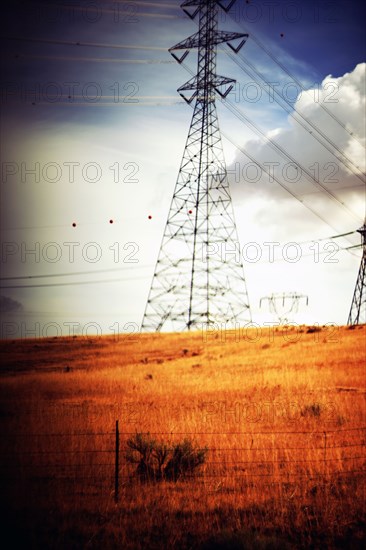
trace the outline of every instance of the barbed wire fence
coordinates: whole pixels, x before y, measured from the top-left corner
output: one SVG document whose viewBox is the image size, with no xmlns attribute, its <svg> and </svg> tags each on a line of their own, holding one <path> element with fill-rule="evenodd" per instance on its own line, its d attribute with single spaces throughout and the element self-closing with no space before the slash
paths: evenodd
<svg viewBox="0 0 366 550">
<path fill-rule="evenodd" d="M 341 478 L 343 483 L 353 483 L 366 474 L 366 427 L 359 427 L 313 431 L 275 431 L 209 432 L 149 432 L 122 430 L 118 419 L 110 432 L 91 431 L 68 433 L 25 433 L 15 432 L 0 435 L 3 449 L 0 460 L 0 488 L 9 487 L 27 490 L 29 483 L 42 484 L 42 490 L 48 487 L 51 493 L 56 484 L 62 493 L 86 495 L 91 491 L 95 494 L 113 497 L 116 503 L 120 500 L 122 490 L 137 481 L 134 466 L 126 460 L 127 440 L 138 433 L 168 442 L 189 438 L 193 440 L 204 436 L 206 440 L 212 437 L 215 442 L 204 447 L 207 451 L 207 459 L 197 473 L 188 476 L 208 489 L 226 482 L 233 488 L 241 489 L 255 485 L 272 486 L 298 483 L 304 480 L 312 482 L 325 482 Z M 234 435 L 236 439 L 231 446 L 230 440 Z"/>
</svg>

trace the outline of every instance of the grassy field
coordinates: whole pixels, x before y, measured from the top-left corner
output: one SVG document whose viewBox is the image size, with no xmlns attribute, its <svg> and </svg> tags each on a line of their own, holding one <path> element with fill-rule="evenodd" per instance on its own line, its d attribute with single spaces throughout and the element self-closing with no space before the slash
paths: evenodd
<svg viewBox="0 0 366 550">
<path fill-rule="evenodd" d="M 365 505 L 366 437 L 365 380 L 366 326 L 346 328 L 253 329 L 245 331 L 95 337 L 56 338 L 0 342 L 2 359 L 0 407 L 1 433 L 0 486 L 3 548 L 72 549 L 210 549 L 363 548 L 365 543 Z M 176 481 L 142 482 L 136 476 L 134 467 L 125 460 L 126 441 L 136 432 L 149 432 L 156 440 L 172 444 L 190 438 L 198 448 L 208 447 L 207 458 L 195 476 Z M 118 418 L 120 431 L 119 500 L 114 499 L 115 449 L 115 422 Z M 4 543 L 6 530 L 12 542 Z"/>
</svg>

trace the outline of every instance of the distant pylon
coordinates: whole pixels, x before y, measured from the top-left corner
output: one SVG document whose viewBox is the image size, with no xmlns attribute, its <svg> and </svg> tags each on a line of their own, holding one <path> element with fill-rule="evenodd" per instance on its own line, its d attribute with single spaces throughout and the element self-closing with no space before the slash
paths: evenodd
<svg viewBox="0 0 366 550">
<path fill-rule="evenodd" d="M 263 301 L 268 299 L 269 308 L 270 312 L 277 316 L 278 320 L 281 325 L 291 322 L 289 315 L 297 312 L 299 307 L 299 303 L 302 298 L 306 299 L 306 305 L 308 305 L 308 296 L 301 295 L 295 292 L 290 293 L 274 294 L 268 296 L 262 297 L 260 300 L 260 308 Z M 276 305 L 279 301 L 283 305 L 281 306 Z M 282 310 L 279 309 L 282 307 Z"/>
<path fill-rule="evenodd" d="M 250 311 L 230 193 L 215 103 L 216 93 L 225 98 L 236 81 L 216 74 L 217 44 L 226 43 L 236 54 L 247 40 L 247 34 L 218 30 L 218 13 L 220 8 L 227 12 L 236 1 L 200 0 L 181 3 L 182 10 L 193 20 L 199 14 L 199 31 L 168 50 L 180 64 L 192 48 L 198 49 L 198 65 L 197 74 L 177 90 L 189 105 L 195 99 L 193 115 L 176 184 L 141 327 L 142 331 L 159 331 L 164 328 L 173 331 L 199 329 L 206 324 L 224 323 L 231 326 L 239 322 L 247 323 L 251 320 Z"/>
<path fill-rule="evenodd" d="M 359 270 L 352 301 L 347 323 L 349 325 L 354 325 L 366 323 L 366 218 L 364 224 L 360 229 L 356 230 L 361 234 L 361 245 L 363 251 Z"/>
</svg>

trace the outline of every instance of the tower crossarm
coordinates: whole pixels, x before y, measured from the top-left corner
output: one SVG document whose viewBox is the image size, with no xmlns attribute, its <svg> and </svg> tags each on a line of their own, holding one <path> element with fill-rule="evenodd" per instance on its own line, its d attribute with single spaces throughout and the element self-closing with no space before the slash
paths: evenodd
<svg viewBox="0 0 366 550">
<path fill-rule="evenodd" d="M 173 52 L 177 50 L 185 50 L 184 59 L 188 53 L 188 50 L 205 46 L 209 43 L 210 46 L 222 43 L 227 43 L 232 50 L 237 53 L 245 43 L 249 35 L 246 33 L 240 33 L 216 30 L 212 35 L 202 38 L 198 32 L 185 39 L 169 49 L 169 52 L 173 55 Z M 238 39 L 242 39 L 240 43 L 236 46 L 230 43 Z M 183 62 L 183 57 L 179 58 L 174 55 L 174 56 L 179 63 Z"/>
<path fill-rule="evenodd" d="M 207 4 L 207 0 L 185 0 L 181 5 L 181 7 L 186 14 L 192 19 L 194 19 L 200 8 L 206 4 Z M 226 12 L 228 12 L 236 1 L 237 0 L 225 0 L 227 1 L 219 0 L 212 0 L 217 4 Z M 189 7 L 197 7 L 193 11 L 189 11 Z"/>
<path fill-rule="evenodd" d="M 364 249 L 366 246 L 366 220 L 364 224 L 361 228 L 360 228 L 356 231 L 361 234 L 361 239 L 362 237 L 361 244 Z"/>
<path fill-rule="evenodd" d="M 198 95 L 199 90 L 203 90 L 207 88 L 207 83 L 195 76 L 180 87 L 178 91 L 181 96 L 186 102 L 190 104 Z M 214 89 L 222 98 L 225 98 L 228 94 L 232 90 L 235 83 L 235 79 L 225 77 L 216 75 L 211 79 L 210 83 L 211 93 Z M 195 91 L 189 98 L 183 93 L 190 90 Z M 214 100 L 214 94 L 212 93 L 209 99 Z M 220 87 L 224 87 L 221 91 Z"/>
</svg>

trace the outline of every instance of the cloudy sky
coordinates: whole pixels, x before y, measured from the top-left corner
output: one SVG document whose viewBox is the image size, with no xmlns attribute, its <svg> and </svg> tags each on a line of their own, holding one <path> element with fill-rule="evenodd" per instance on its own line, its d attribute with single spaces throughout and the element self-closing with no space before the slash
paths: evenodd
<svg viewBox="0 0 366 550">
<path fill-rule="evenodd" d="M 194 50 L 181 66 L 172 58 L 167 49 L 197 31 L 197 22 L 189 20 L 176 1 L 81 1 L 8 3 L 4 15 L 2 39 L 3 65 L 1 136 L 2 158 L 1 203 L 2 263 L 1 281 L 2 337 L 20 337 L 88 332 L 135 332 L 139 330 L 193 110 L 175 92 L 197 68 Z M 365 213 L 365 188 L 362 175 L 365 171 L 365 30 L 365 9 L 356 1 L 263 2 L 238 0 L 228 16 L 220 12 L 220 28 L 250 34 L 247 42 L 238 56 L 228 55 L 227 45 L 219 48 L 218 73 L 238 80 L 227 102 L 217 104 L 253 321 L 260 324 L 278 319 L 260 298 L 278 293 L 296 292 L 309 298 L 308 306 L 303 298 L 292 318 L 293 322 L 346 324 L 361 256 L 360 238 L 354 231 L 362 225 Z M 279 308 L 278 315 L 285 315 L 289 302 Z"/>
</svg>

